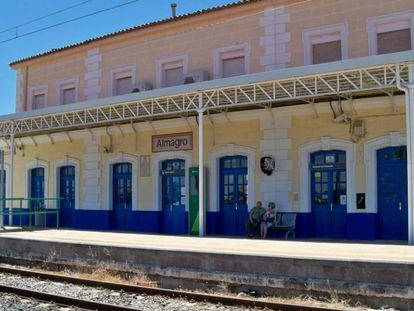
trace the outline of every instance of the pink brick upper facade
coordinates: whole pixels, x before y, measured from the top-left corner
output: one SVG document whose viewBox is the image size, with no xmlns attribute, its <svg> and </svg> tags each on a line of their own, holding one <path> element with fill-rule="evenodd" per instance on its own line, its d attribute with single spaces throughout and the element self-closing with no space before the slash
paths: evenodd
<svg viewBox="0 0 414 311">
<path fill-rule="evenodd" d="M 19 61 L 12 65 L 17 72 L 16 111 L 22 111 L 111 96 L 131 91 L 135 88 L 156 88 L 183 83 L 185 74 L 196 72 L 204 79 L 211 79 L 244 73 L 254 73 L 341 59 L 361 57 L 378 54 L 382 51 L 404 50 L 413 48 L 414 2 L 409 0 L 334 0 L 290 1 L 262 0 L 159 24 L 99 40 L 32 59 Z"/>
</svg>

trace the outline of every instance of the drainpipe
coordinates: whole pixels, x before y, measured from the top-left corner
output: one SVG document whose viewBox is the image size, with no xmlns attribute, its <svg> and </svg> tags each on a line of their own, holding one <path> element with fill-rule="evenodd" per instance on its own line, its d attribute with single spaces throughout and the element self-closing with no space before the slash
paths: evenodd
<svg viewBox="0 0 414 311">
<path fill-rule="evenodd" d="M 27 101 L 28 95 L 28 80 L 29 70 L 27 65 L 25 68 L 24 74 L 25 72 L 24 79 L 24 85 L 22 97 L 22 105 L 23 111 L 27 111 L 28 109 L 28 99 Z"/>
<path fill-rule="evenodd" d="M 1 160 L 0 167 L 0 196 L 1 198 L 6 197 L 5 193 L 4 193 L 3 189 L 5 189 L 4 184 L 5 181 L 4 176 L 5 171 L 4 170 L 4 151 L 2 150 L 0 150 L 0 162 Z M 4 207 L 5 201 L 1 201 L 0 207 L 1 215 L 2 215 L 0 218 L 0 227 L 3 228 L 4 226 Z"/>
<path fill-rule="evenodd" d="M 199 96 L 198 124 L 198 143 L 199 161 L 198 159 L 199 165 L 199 237 L 205 236 L 205 208 L 204 210 L 205 202 L 205 197 L 204 192 L 205 194 L 204 177 L 204 158 L 203 151 L 204 153 L 203 147 L 204 143 L 203 130 L 203 115 L 205 110 L 203 107 L 202 93 L 200 93 Z"/>
<path fill-rule="evenodd" d="M 407 197 L 408 201 L 407 203 L 408 215 L 408 243 L 413 246 L 414 242 L 414 198 L 413 200 L 414 192 L 414 146 L 413 142 L 414 136 L 414 64 L 408 64 L 408 84 L 403 86 L 401 85 L 400 76 L 400 69 L 401 68 L 397 67 L 397 87 L 405 93 L 405 105 L 406 123 L 407 145 L 407 171 L 408 193 Z"/>
</svg>

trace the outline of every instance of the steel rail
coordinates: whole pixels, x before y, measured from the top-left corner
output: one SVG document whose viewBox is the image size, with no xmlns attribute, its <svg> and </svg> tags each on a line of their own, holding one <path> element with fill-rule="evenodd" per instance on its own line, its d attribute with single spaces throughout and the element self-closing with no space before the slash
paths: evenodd
<svg viewBox="0 0 414 311">
<path fill-rule="evenodd" d="M 103 311 L 138 311 L 138 309 L 115 305 L 86 300 L 60 295 L 51 294 L 43 292 L 26 289 L 3 285 L 0 285 L 0 292 L 12 294 L 22 297 L 29 298 L 42 301 L 53 302 L 59 305 L 72 306 L 84 309 Z"/>
<path fill-rule="evenodd" d="M 173 298 L 183 298 L 189 300 L 234 306 L 241 306 L 253 308 L 259 308 L 271 310 L 290 311 L 335 311 L 340 309 L 284 303 L 237 297 L 192 292 L 154 287 L 133 285 L 88 279 L 61 275 L 53 273 L 33 271 L 28 269 L 21 269 L 5 267 L 0 267 L 0 273 L 12 274 L 27 277 L 31 277 L 58 282 L 93 287 L 99 287 L 110 290 L 129 292 L 139 294 L 166 296 Z M 137 309 L 115 306 L 119 309 L 107 309 L 109 305 L 62 296 L 54 295 L 23 289 L 5 286 L 0 285 L 0 292 L 7 292 L 26 297 L 31 297 L 36 299 L 53 301 L 59 304 L 72 305 L 87 309 L 98 310 L 128 311 Z"/>
</svg>

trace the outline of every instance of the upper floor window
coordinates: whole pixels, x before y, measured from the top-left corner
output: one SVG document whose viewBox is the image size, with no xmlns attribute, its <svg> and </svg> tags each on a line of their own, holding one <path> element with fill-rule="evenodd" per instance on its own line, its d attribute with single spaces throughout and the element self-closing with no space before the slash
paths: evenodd
<svg viewBox="0 0 414 311">
<path fill-rule="evenodd" d="M 230 47 L 219 48 L 214 51 L 214 63 L 213 74 L 214 78 L 223 78 L 242 75 L 249 73 L 250 71 L 249 65 L 250 49 L 248 44 L 240 44 L 242 45 L 228 46 Z"/>
<path fill-rule="evenodd" d="M 367 21 L 367 29 L 369 36 L 369 51 L 370 55 L 385 54 L 409 50 L 413 49 L 414 33 L 414 13 L 410 12 L 411 13 L 400 13 L 377 17 L 369 18 Z"/>
<path fill-rule="evenodd" d="M 73 78 L 71 79 L 66 79 L 58 82 L 57 85 L 58 103 L 61 105 L 75 103 L 77 100 L 78 78 Z"/>
<path fill-rule="evenodd" d="M 110 71 L 110 87 L 111 95 L 113 96 L 127 94 L 132 92 L 134 86 L 136 73 L 136 67 L 133 65 L 127 66 L 114 69 Z"/>
<path fill-rule="evenodd" d="M 37 86 L 34 86 L 29 88 L 29 93 L 28 100 L 29 98 L 28 105 L 28 110 L 34 110 L 44 108 L 47 106 L 47 97 L 48 89 L 47 85 L 41 85 Z"/>
<path fill-rule="evenodd" d="M 345 59 L 348 57 L 347 52 L 347 36 L 348 38 L 347 23 L 309 29 L 303 31 L 304 55 L 304 61 L 305 65 L 325 63 Z"/>
<path fill-rule="evenodd" d="M 188 56 L 185 54 L 176 56 L 168 57 L 157 60 L 157 87 L 167 87 L 179 85 L 183 84 L 183 76 L 187 73 L 188 61 Z"/>
</svg>

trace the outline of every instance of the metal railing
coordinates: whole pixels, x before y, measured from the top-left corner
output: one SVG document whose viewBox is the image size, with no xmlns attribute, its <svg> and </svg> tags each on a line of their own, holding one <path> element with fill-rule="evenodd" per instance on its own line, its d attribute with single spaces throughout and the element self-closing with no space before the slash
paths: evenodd
<svg viewBox="0 0 414 311">
<path fill-rule="evenodd" d="M 23 198 L 20 197 L 16 198 L 0 198 L 0 206 L 4 206 L 0 210 L 0 217 L 3 217 L 3 222 L 6 215 L 14 222 L 14 218 L 18 216 L 18 223 L 19 227 L 28 227 L 29 230 L 32 230 L 33 226 L 37 226 L 36 221 L 37 217 L 43 217 L 43 224 L 45 228 L 47 225 L 47 215 L 56 215 L 56 228 L 59 229 L 60 205 L 62 198 Z M 46 202 L 55 202 L 54 207 L 52 207 Z M 25 218 L 27 222 L 23 222 Z"/>
</svg>

